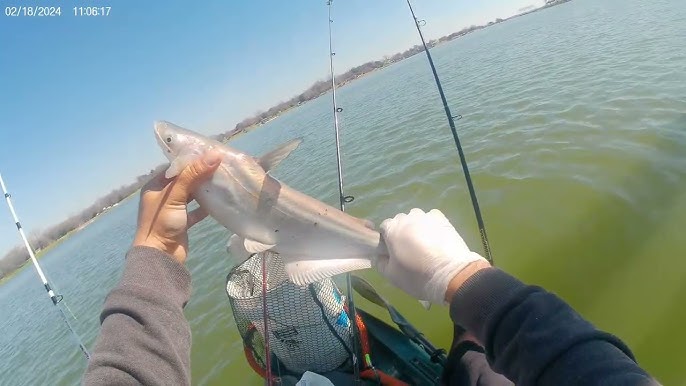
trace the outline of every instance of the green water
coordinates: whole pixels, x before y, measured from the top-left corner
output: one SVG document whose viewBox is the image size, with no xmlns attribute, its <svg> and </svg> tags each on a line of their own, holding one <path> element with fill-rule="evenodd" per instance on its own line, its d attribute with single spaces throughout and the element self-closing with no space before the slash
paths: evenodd
<svg viewBox="0 0 686 386">
<path fill-rule="evenodd" d="M 642 365 L 666 384 L 686 384 L 681 366 L 686 354 L 686 310 L 686 270 L 684 229 L 686 214 L 686 3 L 679 1 L 576 1 L 499 24 L 436 48 L 433 53 L 454 113 L 465 116 L 457 123 L 480 200 L 497 265 L 523 279 L 555 291 L 598 326 L 618 335 L 632 347 Z M 341 89 L 343 162 L 346 192 L 356 197 L 348 211 L 376 222 L 412 207 L 441 208 L 476 251 L 480 244 L 458 160 L 425 58 L 419 55 L 361 79 Z M 0 385 L 76 384 L 85 365 L 31 269 L 26 269 L 0 287 Z M 229 262 L 223 251 L 228 232 L 209 219 L 192 230 L 190 267 L 195 288 L 186 312 L 193 330 L 192 372 L 195 384 L 262 384 L 245 363 L 223 288 Z M 41 261 L 79 319 L 74 323 L 91 346 L 98 331 L 98 313 L 108 291 L 116 284 L 134 230 L 137 199 L 132 198 L 49 252 Z M 334 205 L 337 193 L 330 101 L 327 96 L 292 111 L 235 141 L 234 145 L 256 155 L 296 136 L 304 136 L 305 142 L 275 173 L 283 182 Z M 445 308 L 436 308 L 428 313 L 371 271 L 364 274 L 438 345 L 448 345 L 452 330 Z M 378 309 L 359 299 L 358 304 L 381 315 Z"/>
</svg>

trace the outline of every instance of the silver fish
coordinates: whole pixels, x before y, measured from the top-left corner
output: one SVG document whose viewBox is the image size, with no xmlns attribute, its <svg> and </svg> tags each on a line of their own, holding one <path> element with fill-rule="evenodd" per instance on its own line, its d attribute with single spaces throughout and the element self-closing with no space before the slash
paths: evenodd
<svg viewBox="0 0 686 386">
<path fill-rule="evenodd" d="M 200 186 L 193 193 L 195 200 L 219 223 L 239 237 L 232 237 L 231 243 L 240 242 L 243 250 L 249 254 L 270 250 L 279 254 L 284 259 L 286 272 L 292 282 L 303 285 L 342 273 L 371 267 L 374 258 L 389 254 L 379 234 L 368 221 L 356 218 L 289 187 L 271 176 L 269 172 L 299 146 L 301 139 L 292 140 L 257 159 L 217 141 L 167 122 L 155 122 L 155 133 L 160 146 L 171 163 L 165 175 L 170 178 L 178 174 L 187 165 L 210 149 L 215 149 L 223 154 L 223 160 L 211 179 Z"/>
</svg>

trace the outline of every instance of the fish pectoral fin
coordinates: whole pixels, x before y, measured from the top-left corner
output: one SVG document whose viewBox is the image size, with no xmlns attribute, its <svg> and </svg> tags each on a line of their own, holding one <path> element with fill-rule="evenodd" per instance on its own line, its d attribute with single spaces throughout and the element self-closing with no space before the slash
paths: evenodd
<svg viewBox="0 0 686 386">
<path fill-rule="evenodd" d="M 267 172 L 274 168 L 290 155 L 290 153 L 296 149 L 302 142 L 302 138 L 297 138 L 281 145 L 275 149 L 267 153 L 260 157 L 257 161 L 262 168 Z"/>
<path fill-rule="evenodd" d="M 239 265 L 249 258 L 251 254 L 245 249 L 244 244 L 244 239 L 237 235 L 238 234 L 233 234 L 227 243 L 226 248 L 227 251 L 230 256 L 235 264 L 235 265 Z"/>
<path fill-rule="evenodd" d="M 419 300 L 420 305 L 426 310 L 430 310 L 431 306 L 431 303 L 429 301 L 423 300 Z"/>
<path fill-rule="evenodd" d="M 313 260 L 306 260 L 288 261 L 285 265 L 285 269 L 290 281 L 297 285 L 302 286 L 330 277 L 340 274 L 356 270 L 371 268 L 371 260 L 367 258 L 345 258 L 343 259 Z M 289 260 L 285 256 L 283 260 Z"/>
<path fill-rule="evenodd" d="M 183 169 L 202 155 L 194 151 L 190 152 L 180 153 L 170 164 L 169 168 L 165 171 L 165 176 L 167 179 L 172 178 L 180 174 Z"/>
<path fill-rule="evenodd" d="M 250 254 L 263 252 L 268 250 L 274 247 L 276 245 L 274 244 L 265 244 L 254 240 L 246 239 L 245 239 L 243 243 L 245 250 Z"/>
</svg>

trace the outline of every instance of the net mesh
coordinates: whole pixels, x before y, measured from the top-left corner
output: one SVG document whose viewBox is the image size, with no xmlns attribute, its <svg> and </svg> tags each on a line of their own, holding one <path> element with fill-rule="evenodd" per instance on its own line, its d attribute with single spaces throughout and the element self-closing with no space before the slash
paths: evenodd
<svg viewBox="0 0 686 386">
<path fill-rule="evenodd" d="M 251 351 L 258 365 L 266 369 L 264 321 L 262 287 L 263 280 L 262 259 L 265 259 L 266 267 L 268 326 L 270 351 L 278 360 L 271 370 L 276 373 L 285 372 L 300 374 L 308 370 L 321 373 L 350 366 L 352 339 L 352 326 L 344 307 L 345 298 L 339 290 L 332 279 L 325 279 L 303 287 L 294 284 L 288 280 L 282 260 L 278 254 L 264 252 L 253 256 L 231 270 L 227 277 L 226 291 L 229 299 L 236 325 L 247 349 Z"/>
</svg>

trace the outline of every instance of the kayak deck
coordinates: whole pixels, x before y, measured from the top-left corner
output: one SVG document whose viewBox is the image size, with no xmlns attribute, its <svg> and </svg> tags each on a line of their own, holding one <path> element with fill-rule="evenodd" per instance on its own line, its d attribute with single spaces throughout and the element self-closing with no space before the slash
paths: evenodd
<svg viewBox="0 0 686 386">
<path fill-rule="evenodd" d="M 410 340 L 400 331 L 361 309 L 356 309 L 366 326 L 370 342 L 372 361 L 376 368 L 393 377 L 413 385 L 439 385 L 443 368 L 440 365 L 432 361 L 429 355 L 419 346 Z M 377 384 L 368 380 L 367 384 Z"/>
</svg>

